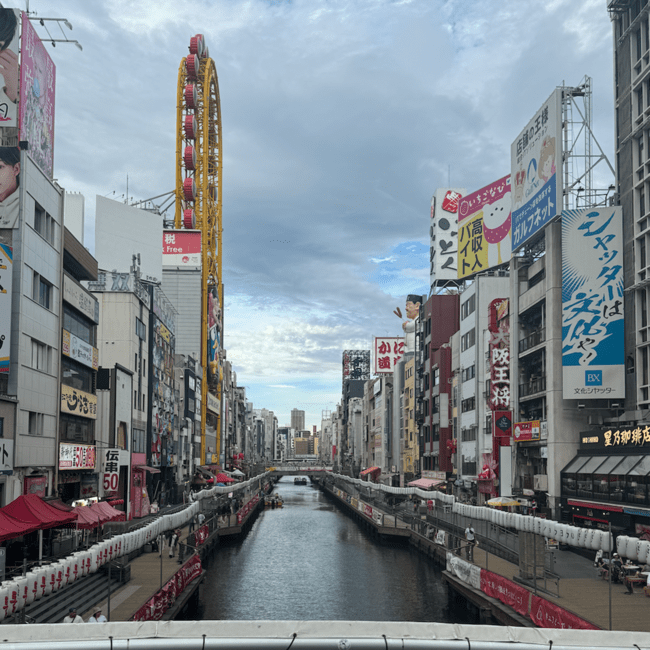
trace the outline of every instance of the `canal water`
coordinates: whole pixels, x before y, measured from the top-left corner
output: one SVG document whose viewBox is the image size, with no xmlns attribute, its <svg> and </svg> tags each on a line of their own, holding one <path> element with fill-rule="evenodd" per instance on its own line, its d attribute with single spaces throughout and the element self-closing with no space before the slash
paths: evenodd
<svg viewBox="0 0 650 650">
<path fill-rule="evenodd" d="M 199 613 L 194 611 L 192 618 L 213 620 L 348 620 L 462 623 L 475 622 L 463 604 L 449 606 L 446 587 L 433 563 L 407 545 L 392 545 L 376 541 L 360 526 L 336 507 L 323 493 L 309 483 L 305 486 L 294 485 L 292 477 L 285 477 L 276 485 L 275 492 L 284 498 L 284 508 L 264 510 L 243 539 L 219 546 L 209 562 Z"/>
</svg>

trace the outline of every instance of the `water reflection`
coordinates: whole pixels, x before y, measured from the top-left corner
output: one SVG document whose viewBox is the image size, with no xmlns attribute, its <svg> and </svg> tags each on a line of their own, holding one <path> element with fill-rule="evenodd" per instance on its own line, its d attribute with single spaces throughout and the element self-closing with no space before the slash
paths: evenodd
<svg viewBox="0 0 650 650">
<path fill-rule="evenodd" d="M 222 545 L 212 559 L 207 574 L 200 617 L 205 619 L 228 620 L 363 620 L 437 622 L 471 622 L 464 608 L 449 610 L 446 589 L 439 572 L 425 557 L 403 545 L 379 544 L 352 520 L 341 512 L 315 487 L 294 485 L 292 477 L 284 477 L 275 489 L 285 499 L 282 509 L 265 509 L 244 539 L 235 543 Z"/>
</svg>

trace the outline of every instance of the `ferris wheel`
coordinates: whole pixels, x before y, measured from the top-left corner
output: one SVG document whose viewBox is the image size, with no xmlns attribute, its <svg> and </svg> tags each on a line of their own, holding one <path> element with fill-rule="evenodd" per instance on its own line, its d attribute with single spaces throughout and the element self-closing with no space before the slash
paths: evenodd
<svg viewBox="0 0 650 650">
<path fill-rule="evenodd" d="M 202 33 L 190 38 L 189 55 L 181 60 L 178 73 L 177 102 L 175 212 L 175 229 L 200 231 L 201 237 L 201 308 L 202 320 L 201 363 L 203 370 L 201 409 L 201 422 L 205 428 L 208 386 L 216 393 L 217 399 L 221 402 L 221 350 L 223 338 L 222 314 L 223 300 L 222 265 L 222 129 L 218 80 L 214 62 L 209 56 L 209 52 Z M 202 434 L 201 457 L 205 463 L 205 438 Z M 217 455 L 221 445 L 217 431 Z"/>
</svg>

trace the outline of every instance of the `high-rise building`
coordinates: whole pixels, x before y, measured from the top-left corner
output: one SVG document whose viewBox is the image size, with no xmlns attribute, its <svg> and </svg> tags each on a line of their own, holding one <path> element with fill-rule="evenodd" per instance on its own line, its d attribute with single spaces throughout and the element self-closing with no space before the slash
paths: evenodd
<svg viewBox="0 0 650 650">
<path fill-rule="evenodd" d="M 291 412 L 291 428 L 297 431 L 305 430 L 305 411 L 294 408 Z"/>
</svg>

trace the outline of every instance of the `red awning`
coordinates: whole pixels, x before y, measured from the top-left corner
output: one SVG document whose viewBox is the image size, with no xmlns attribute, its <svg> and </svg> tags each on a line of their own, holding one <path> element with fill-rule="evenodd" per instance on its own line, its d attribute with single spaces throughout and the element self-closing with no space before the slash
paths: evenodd
<svg viewBox="0 0 650 650">
<path fill-rule="evenodd" d="M 232 478 L 223 473 L 218 473 L 216 476 L 216 480 L 217 482 L 226 483 L 234 482 L 236 481 Z"/>
<path fill-rule="evenodd" d="M 106 521 L 119 521 L 125 519 L 125 513 L 112 507 L 109 503 L 105 502 L 100 502 L 94 505 L 101 511 L 106 518 Z"/>
<path fill-rule="evenodd" d="M 382 472 L 380 467 L 370 467 L 360 472 L 360 476 L 365 476 L 369 474 L 374 477 Z"/>
<path fill-rule="evenodd" d="M 430 489 L 444 482 L 443 480 L 422 478 L 415 480 L 408 483 L 408 487 L 415 487 L 425 489 Z"/>
<path fill-rule="evenodd" d="M 94 504 L 90 506 L 79 506 L 73 509 L 77 517 L 77 526 L 79 529 L 88 530 L 92 529 L 104 523 L 102 520 L 101 513 L 97 511 Z"/>
<path fill-rule="evenodd" d="M 38 496 L 34 494 L 30 494 L 21 496 L 0 510 L 0 534 L 4 540 L 38 530 L 69 525 L 76 523 L 76 515 L 72 512 L 65 512 L 49 505 Z"/>
</svg>

